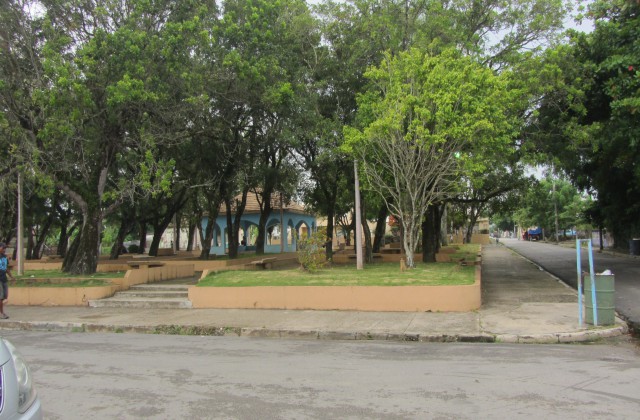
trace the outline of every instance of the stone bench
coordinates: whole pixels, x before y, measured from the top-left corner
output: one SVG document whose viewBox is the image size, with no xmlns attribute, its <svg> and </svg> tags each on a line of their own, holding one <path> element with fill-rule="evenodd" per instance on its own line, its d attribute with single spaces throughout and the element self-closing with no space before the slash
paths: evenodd
<svg viewBox="0 0 640 420">
<path fill-rule="evenodd" d="M 274 262 L 278 259 L 274 257 L 269 257 L 271 258 L 264 258 L 260 260 L 256 260 L 251 262 L 245 265 L 256 267 L 259 267 L 263 269 L 271 268 L 272 267 Z"/>
</svg>

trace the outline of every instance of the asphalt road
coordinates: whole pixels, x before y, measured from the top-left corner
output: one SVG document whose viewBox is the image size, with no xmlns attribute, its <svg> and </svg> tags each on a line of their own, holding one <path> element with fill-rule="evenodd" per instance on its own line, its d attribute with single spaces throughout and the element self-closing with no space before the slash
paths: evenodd
<svg viewBox="0 0 640 420">
<path fill-rule="evenodd" d="M 613 345 L 509 345 L 505 344 L 364 342 L 152 335 L 142 334 L 102 334 L 5 331 L 4 335 L 17 345 L 30 365 L 47 419 L 334 419 L 464 419 L 493 418 L 498 419 L 637 418 L 640 405 L 637 386 L 640 381 L 640 351 L 628 343 Z"/>
<path fill-rule="evenodd" d="M 593 256 L 595 273 L 599 273 L 607 269 L 611 270 L 615 276 L 615 293 L 616 311 L 627 320 L 637 335 L 640 331 L 640 259 L 629 256 L 616 256 L 594 250 Z M 568 284 L 577 290 L 577 257 L 575 248 L 569 248 L 549 243 L 524 241 L 515 239 L 500 239 L 500 243 L 504 244 Z M 582 271 L 589 272 L 588 253 L 585 249 L 581 251 Z"/>
</svg>

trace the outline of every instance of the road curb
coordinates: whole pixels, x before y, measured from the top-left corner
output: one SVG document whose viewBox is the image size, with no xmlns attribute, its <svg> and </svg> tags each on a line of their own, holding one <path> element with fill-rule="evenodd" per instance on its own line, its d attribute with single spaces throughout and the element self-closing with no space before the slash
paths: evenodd
<svg viewBox="0 0 640 420">
<path fill-rule="evenodd" d="M 495 336 L 497 342 L 502 343 L 525 344 L 566 344 L 582 342 L 582 343 L 589 342 L 599 341 L 604 339 L 616 337 L 628 334 L 629 330 L 627 325 L 621 325 L 609 328 L 604 328 L 575 332 L 571 332 L 547 334 L 529 335 L 507 334 L 499 334 Z"/>
<path fill-rule="evenodd" d="M 496 334 L 488 333 L 451 335 L 447 334 L 434 334 L 422 335 L 418 333 L 382 333 L 280 329 L 184 325 L 113 325 L 67 322 L 38 322 L 8 321 L 1 324 L 0 329 L 34 331 L 61 332 L 163 334 L 170 335 L 229 336 L 257 338 L 304 339 L 327 340 L 356 341 L 380 341 L 442 343 L 464 342 L 469 343 L 549 344 L 557 344 L 598 341 L 627 334 L 629 330 L 626 324 L 610 328 L 605 328 L 575 332 L 530 335 L 516 334 Z"/>
</svg>

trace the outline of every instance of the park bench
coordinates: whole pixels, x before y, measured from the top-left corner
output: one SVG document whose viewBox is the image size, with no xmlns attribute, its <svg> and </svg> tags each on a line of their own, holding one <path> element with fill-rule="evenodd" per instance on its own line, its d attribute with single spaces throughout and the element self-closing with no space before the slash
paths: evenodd
<svg viewBox="0 0 640 420">
<path fill-rule="evenodd" d="M 271 258 L 264 258 L 260 260 L 256 260 L 249 263 L 247 265 L 255 267 L 259 267 L 263 269 L 269 268 L 273 266 L 273 262 L 274 262 L 278 259 L 274 257 L 269 257 Z"/>
<path fill-rule="evenodd" d="M 381 254 L 400 254 L 402 253 L 402 249 L 400 248 L 384 248 L 380 249 L 380 251 Z"/>
</svg>

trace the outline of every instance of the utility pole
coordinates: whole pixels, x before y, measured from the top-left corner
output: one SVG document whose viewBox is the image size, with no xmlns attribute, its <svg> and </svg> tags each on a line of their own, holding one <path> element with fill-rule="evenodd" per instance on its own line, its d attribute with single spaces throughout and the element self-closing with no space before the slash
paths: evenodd
<svg viewBox="0 0 640 420">
<path fill-rule="evenodd" d="M 16 245 L 17 249 L 16 256 L 18 261 L 18 267 L 17 271 L 18 275 L 24 275 L 24 267 L 23 224 L 23 193 L 22 176 L 20 172 L 18 172 L 18 184 L 17 211 L 18 215 L 17 220 L 17 236 Z"/>
<path fill-rule="evenodd" d="M 355 206 L 356 228 L 355 243 L 356 255 L 357 269 L 359 270 L 363 269 L 362 235 L 361 217 L 360 204 L 360 198 L 359 181 L 358 174 L 357 161 L 354 160 L 355 189 Z"/>
<path fill-rule="evenodd" d="M 554 173 L 551 174 L 552 178 L 552 195 L 554 207 L 555 225 L 555 233 L 556 243 L 559 243 L 559 229 L 558 210 L 557 206 L 556 187 L 555 177 Z"/>
</svg>

